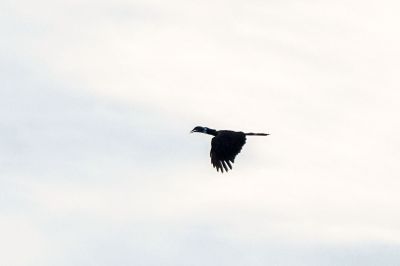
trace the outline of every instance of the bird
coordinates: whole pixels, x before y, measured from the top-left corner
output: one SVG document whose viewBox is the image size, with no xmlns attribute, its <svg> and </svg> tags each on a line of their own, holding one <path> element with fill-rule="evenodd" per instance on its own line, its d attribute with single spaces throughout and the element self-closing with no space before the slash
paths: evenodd
<svg viewBox="0 0 400 266">
<path fill-rule="evenodd" d="M 271 134 L 263 133 L 245 133 L 240 131 L 224 130 L 217 130 L 206 127 L 201 126 L 197 126 L 189 133 L 194 133 L 194 132 L 206 134 L 214 136 L 211 141 L 211 149 L 210 151 L 211 163 L 218 173 L 221 169 L 221 173 L 228 172 L 229 169 L 232 169 L 232 165 L 234 162 L 235 158 L 240 152 L 242 148 L 246 142 L 246 136 L 266 136 Z"/>
</svg>

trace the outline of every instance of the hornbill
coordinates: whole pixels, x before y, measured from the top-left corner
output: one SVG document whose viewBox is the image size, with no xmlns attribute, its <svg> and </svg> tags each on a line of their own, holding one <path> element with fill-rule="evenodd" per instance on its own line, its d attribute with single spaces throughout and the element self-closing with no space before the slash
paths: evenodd
<svg viewBox="0 0 400 266">
<path fill-rule="evenodd" d="M 247 133 L 228 130 L 218 130 L 207 128 L 208 127 L 196 126 L 190 133 L 197 132 L 207 134 L 214 136 L 211 142 L 211 149 L 210 154 L 212 166 L 217 169 L 217 171 L 221 170 L 221 173 L 228 171 L 228 167 L 232 170 L 232 164 L 237 154 L 239 154 L 243 146 L 246 142 L 246 136 L 265 136 L 270 135 L 265 133 Z"/>
</svg>

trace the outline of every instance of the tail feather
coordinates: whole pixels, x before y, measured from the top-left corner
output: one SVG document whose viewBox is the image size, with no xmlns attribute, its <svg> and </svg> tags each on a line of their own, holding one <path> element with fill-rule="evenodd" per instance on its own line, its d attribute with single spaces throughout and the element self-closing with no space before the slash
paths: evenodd
<svg viewBox="0 0 400 266">
<path fill-rule="evenodd" d="M 266 136 L 271 134 L 263 133 L 245 133 L 246 136 Z"/>
</svg>

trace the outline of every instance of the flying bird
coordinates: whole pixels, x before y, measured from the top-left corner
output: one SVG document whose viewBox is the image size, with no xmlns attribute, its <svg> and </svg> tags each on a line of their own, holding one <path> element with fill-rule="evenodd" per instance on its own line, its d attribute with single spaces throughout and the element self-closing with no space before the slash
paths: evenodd
<svg viewBox="0 0 400 266">
<path fill-rule="evenodd" d="M 218 130 L 207 128 L 208 127 L 196 126 L 191 132 L 191 133 L 195 132 L 202 133 L 214 136 L 211 141 L 211 149 L 210 154 L 212 166 L 217 169 L 218 172 L 220 169 L 222 174 L 225 170 L 227 173 L 229 169 L 232 169 L 232 163 L 234 163 L 235 158 L 240 152 L 242 148 L 246 142 L 246 136 L 266 136 L 270 134 L 264 133 L 245 133 L 240 131 L 222 130 Z"/>
</svg>

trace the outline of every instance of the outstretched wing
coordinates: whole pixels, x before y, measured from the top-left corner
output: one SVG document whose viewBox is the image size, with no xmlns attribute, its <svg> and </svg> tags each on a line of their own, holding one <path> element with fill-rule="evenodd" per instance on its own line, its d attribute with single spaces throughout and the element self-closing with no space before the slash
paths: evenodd
<svg viewBox="0 0 400 266">
<path fill-rule="evenodd" d="M 233 163 L 236 156 L 241 150 L 246 141 L 246 135 L 242 132 L 224 131 L 220 131 L 217 136 L 214 137 L 211 142 L 211 150 L 210 152 L 211 162 L 217 171 L 221 170 L 221 172 L 228 171 L 228 167 L 232 169 L 231 163 Z"/>
</svg>

